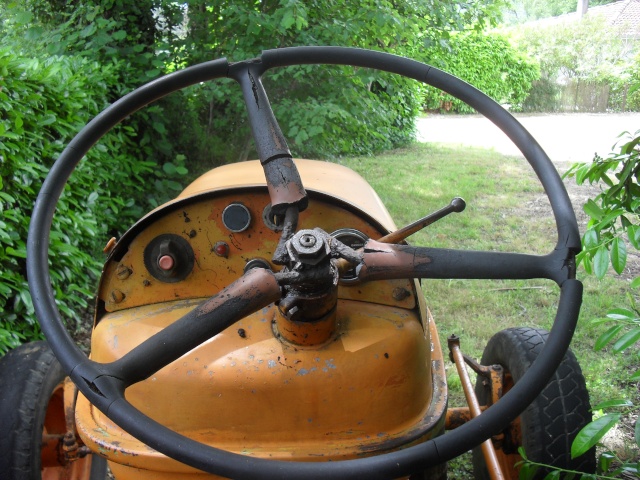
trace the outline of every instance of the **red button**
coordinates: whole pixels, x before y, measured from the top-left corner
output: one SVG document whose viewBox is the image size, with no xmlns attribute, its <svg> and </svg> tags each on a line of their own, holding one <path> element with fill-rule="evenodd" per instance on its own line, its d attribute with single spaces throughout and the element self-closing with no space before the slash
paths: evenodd
<svg viewBox="0 0 640 480">
<path fill-rule="evenodd" d="M 175 261 L 173 257 L 169 255 L 162 255 L 158 260 L 158 266 L 163 270 L 168 271 L 173 269 L 175 265 Z"/>
</svg>

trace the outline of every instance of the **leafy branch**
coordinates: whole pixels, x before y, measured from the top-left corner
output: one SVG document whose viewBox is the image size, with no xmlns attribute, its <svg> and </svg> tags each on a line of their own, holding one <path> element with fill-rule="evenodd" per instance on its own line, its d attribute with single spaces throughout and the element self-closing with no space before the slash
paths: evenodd
<svg viewBox="0 0 640 480">
<path fill-rule="evenodd" d="M 638 184 L 640 172 L 640 129 L 634 133 L 624 132 L 614 151 L 606 159 L 596 155 L 592 162 L 574 164 L 564 176 L 574 177 L 579 185 L 586 183 L 602 185 L 600 193 L 585 203 L 583 209 L 590 219 L 583 237 L 583 249 L 577 258 L 587 272 L 601 279 L 606 275 L 610 265 L 617 274 L 623 273 L 626 267 L 629 247 L 640 250 L 640 188 Z M 594 349 L 599 352 L 610 346 L 611 353 L 618 354 L 636 346 L 640 340 L 640 310 L 633 295 L 628 294 L 629 306 L 625 308 L 620 307 L 610 310 L 605 317 L 592 320 L 592 325 L 610 324 L 609 328 L 596 339 Z M 574 439 L 570 453 L 574 459 L 600 443 L 603 437 L 626 416 L 637 416 L 639 406 L 626 399 L 609 399 L 594 407 L 593 411 L 598 413 L 597 418 L 583 428 Z M 640 464 L 636 462 L 626 462 L 608 449 L 599 455 L 597 475 L 584 474 L 579 478 L 612 478 L 625 472 L 640 473 Z M 640 422 L 637 417 L 634 428 L 635 445 L 640 447 Z M 559 478 L 561 473 L 576 474 L 577 472 L 554 470 L 545 478 Z M 525 459 L 523 466 L 525 472 L 541 466 Z M 640 381 L 640 369 L 629 377 L 629 381 Z M 629 286 L 633 289 L 640 287 L 640 277 L 636 277 Z"/>
</svg>

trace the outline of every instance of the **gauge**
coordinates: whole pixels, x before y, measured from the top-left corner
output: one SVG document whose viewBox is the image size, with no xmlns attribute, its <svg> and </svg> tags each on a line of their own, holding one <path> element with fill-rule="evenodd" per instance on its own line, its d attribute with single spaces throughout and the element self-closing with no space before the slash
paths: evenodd
<svg viewBox="0 0 640 480">
<path fill-rule="evenodd" d="M 283 228 L 282 221 L 281 224 L 277 224 L 275 216 L 272 213 L 272 207 L 270 203 L 263 209 L 262 218 L 265 225 L 271 230 L 275 232 L 280 232 Z"/>
<path fill-rule="evenodd" d="M 347 246 L 355 250 L 363 248 L 369 237 L 358 230 L 350 228 L 344 228 L 335 231 L 330 235 Z M 340 280 L 343 283 L 352 283 L 357 281 L 357 276 L 354 267 L 344 273 Z"/>
<path fill-rule="evenodd" d="M 246 273 L 250 270 L 254 268 L 264 268 L 262 269 L 272 270 L 271 266 L 267 260 L 260 258 L 255 258 L 250 260 L 245 264 L 244 271 L 244 273 Z"/>
<path fill-rule="evenodd" d="M 222 213 L 222 221 L 225 227 L 232 232 L 237 233 L 245 231 L 250 226 L 251 220 L 251 215 L 249 209 L 244 205 L 240 203 L 232 203 L 225 208 Z"/>
</svg>

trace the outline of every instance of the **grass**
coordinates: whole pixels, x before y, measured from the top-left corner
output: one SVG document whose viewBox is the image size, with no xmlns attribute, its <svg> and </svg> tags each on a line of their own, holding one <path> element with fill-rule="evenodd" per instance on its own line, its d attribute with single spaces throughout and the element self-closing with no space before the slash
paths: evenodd
<svg viewBox="0 0 640 480">
<path fill-rule="evenodd" d="M 417 245 L 466 249 L 493 250 L 543 254 L 551 251 L 556 241 L 555 225 L 544 192 L 527 163 L 521 159 L 502 155 L 491 150 L 430 144 L 417 144 L 370 158 L 351 158 L 340 160 L 343 164 L 357 171 L 369 181 L 380 196 L 398 225 L 403 226 L 448 204 L 454 196 L 461 196 L 467 201 L 467 209 L 462 213 L 451 215 L 411 237 L 408 241 Z M 479 359 L 489 338 L 499 330 L 514 326 L 529 326 L 549 329 L 554 319 L 559 290 L 553 282 L 543 280 L 521 281 L 425 280 L 423 286 L 425 296 L 438 325 L 441 340 L 454 333 L 461 337 L 463 352 Z M 626 305 L 627 281 L 610 275 L 601 282 L 579 271 L 579 278 L 585 283 L 585 294 L 579 323 L 572 346 L 585 374 L 593 405 L 607 399 L 626 397 L 637 403 L 640 399 L 636 385 L 624 381 L 637 366 L 637 357 L 631 354 L 621 355 L 593 351 L 594 340 L 609 327 L 590 325 L 589 320 L 601 317 L 612 307 Z M 448 374 L 451 397 L 450 405 L 465 405 L 454 365 L 448 365 Z M 463 458 L 449 465 L 451 474 L 458 478 L 471 478 L 470 458 Z"/>
</svg>

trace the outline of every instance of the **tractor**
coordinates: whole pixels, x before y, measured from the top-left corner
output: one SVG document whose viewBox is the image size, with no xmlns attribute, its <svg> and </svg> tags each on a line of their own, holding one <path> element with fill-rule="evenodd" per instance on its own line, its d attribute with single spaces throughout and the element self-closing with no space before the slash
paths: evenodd
<svg viewBox="0 0 640 480">
<path fill-rule="evenodd" d="M 447 461 L 472 450 L 475 478 L 517 479 L 521 450 L 535 462 L 592 473 L 596 466 L 594 453 L 572 460 L 569 447 L 577 432 L 591 420 L 589 397 L 579 365 L 569 348 L 581 306 L 582 286 L 576 278 L 576 255 L 581 249 L 578 224 L 562 180 L 542 148 L 508 111 L 469 84 L 430 65 L 382 52 L 340 47 L 295 47 L 264 51 L 258 58 L 233 63 L 221 58 L 174 72 L 132 91 L 99 114 L 74 138 L 51 169 L 35 203 L 28 239 L 27 264 L 30 291 L 46 341 L 23 345 L 0 360 L 1 476 L 10 480 L 42 478 L 103 479 L 108 473 L 117 479 L 444 479 Z M 422 82 L 461 99 L 499 127 L 521 151 L 542 184 L 554 216 L 557 236 L 554 249 L 545 255 L 412 246 L 406 238 L 445 216 L 466 209 L 461 197 L 405 227 L 398 228 L 375 191 L 358 173 L 336 163 L 294 158 L 272 110 L 261 77 L 272 69 L 302 64 L 351 66 L 391 72 Z M 104 134 L 137 110 L 177 90 L 222 78 L 235 80 L 242 91 L 258 159 L 213 168 L 189 185 L 174 199 L 147 214 L 104 249 L 107 257 L 97 291 L 89 356 L 82 352 L 65 328 L 53 292 L 48 259 L 50 228 L 57 202 L 73 169 Z M 458 336 L 441 339 L 421 289 L 421 279 L 537 279 L 551 280 L 558 288 L 557 314 L 550 332 L 528 327 L 501 330 L 490 339 L 479 362 L 462 352 Z M 453 361 L 468 405 L 451 407 L 444 365 Z"/>
</svg>

